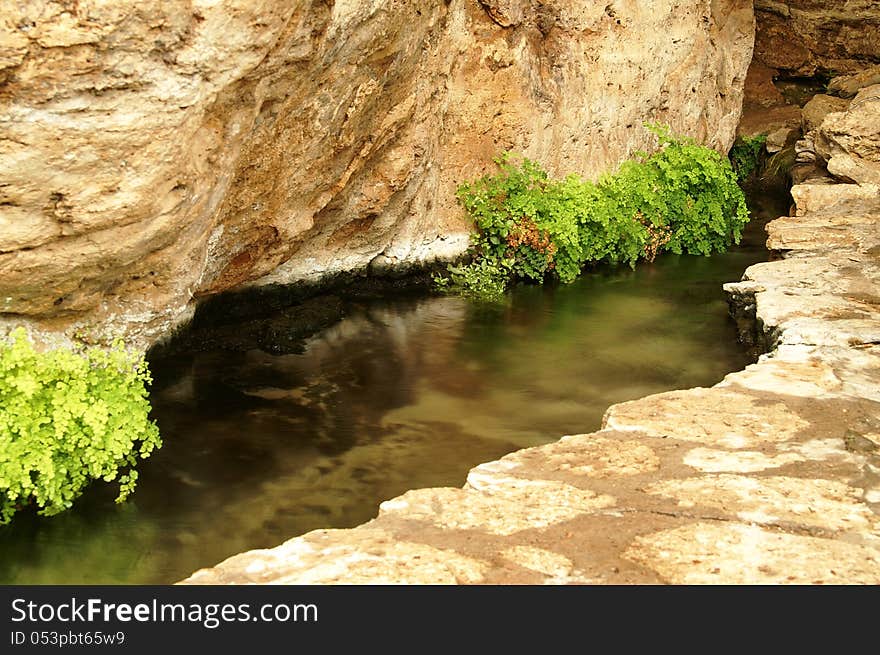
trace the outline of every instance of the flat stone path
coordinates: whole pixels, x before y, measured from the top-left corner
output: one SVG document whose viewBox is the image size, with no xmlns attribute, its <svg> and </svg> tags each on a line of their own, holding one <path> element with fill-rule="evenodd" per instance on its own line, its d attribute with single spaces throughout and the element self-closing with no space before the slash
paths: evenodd
<svg viewBox="0 0 880 655">
<path fill-rule="evenodd" d="M 184 584 L 427 583 L 491 584 L 648 583 L 880 583 L 880 189 L 873 186 L 815 184 L 794 187 L 798 216 L 778 219 L 768 226 L 769 248 L 782 252 L 782 259 L 749 267 L 741 282 L 724 286 L 741 313 L 754 315 L 761 336 L 773 349 L 757 363 L 711 387 L 664 393 L 610 407 L 599 432 L 564 437 L 557 442 L 516 452 L 472 469 L 463 488 L 418 489 L 382 503 L 377 519 L 351 530 L 316 530 L 274 548 L 240 554 L 184 580 Z"/>
</svg>

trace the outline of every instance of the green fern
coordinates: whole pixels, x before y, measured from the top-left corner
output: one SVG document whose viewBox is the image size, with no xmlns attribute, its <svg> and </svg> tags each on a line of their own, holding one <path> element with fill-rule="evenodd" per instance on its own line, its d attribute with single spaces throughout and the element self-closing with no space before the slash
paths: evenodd
<svg viewBox="0 0 880 655">
<path fill-rule="evenodd" d="M 653 259 L 660 251 L 706 255 L 738 243 L 749 216 L 745 200 L 730 162 L 720 154 L 689 139 L 673 137 L 665 126 L 645 125 L 659 138 L 660 148 L 654 155 L 639 153 L 615 172 L 592 183 L 574 175 L 555 181 L 535 162 L 506 153 L 495 160 L 500 172 L 460 186 L 457 196 L 476 226 L 470 249 L 472 263 L 466 267 L 449 267 L 450 275 L 435 277 L 439 289 L 498 300 L 511 279 L 542 281 L 549 276 L 566 283 L 575 280 L 587 264 L 602 262 L 623 263 L 634 266 L 639 259 Z"/>
<path fill-rule="evenodd" d="M 763 134 L 759 134 L 751 137 L 738 137 L 735 142 L 729 154 L 730 161 L 739 181 L 744 181 L 754 173 L 759 167 L 762 160 L 762 156 L 767 140 L 767 135 Z"/>
<path fill-rule="evenodd" d="M 145 386 L 151 381 L 145 360 L 129 355 L 120 341 L 109 351 L 96 348 L 78 352 L 62 348 L 42 353 L 33 349 L 22 327 L 13 332 L 8 343 L 0 343 L 0 524 L 8 523 L 17 511 L 29 505 L 35 505 L 41 515 L 53 515 L 69 508 L 92 480 L 117 481 L 120 487 L 118 502 L 123 501 L 134 489 L 137 478 L 136 463 L 161 445 L 157 427 L 148 417 L 150 407 Z"/>
</svg>

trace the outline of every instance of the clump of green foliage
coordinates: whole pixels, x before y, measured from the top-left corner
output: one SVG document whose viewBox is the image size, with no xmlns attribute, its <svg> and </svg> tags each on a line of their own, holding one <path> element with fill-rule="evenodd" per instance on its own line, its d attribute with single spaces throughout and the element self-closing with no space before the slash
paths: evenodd
<svg viewBox="0 0 880 655">
<path fill-rule="evenodd" d="M 23 328 L 17 328 L 5 343 L 0 342 L 0 524 L 8 523 L 17 511 L 34 504 L 42 515 L 53 515 L 69 508 L 92 480 L 118 481 L 120 490 L 117 502 L 123 501 L 134 489 L 137 478 L 136 463 L 161 445 L 158 429 L 148 417 L 150 407 L 145 387 L 152 381 L 145 360 L 128 353 L 120 341 L 109 350 L 94 348 L 77 351 L 61 348 L 45 352 L 35 352 Z"/>
<path fill-rule="evenodd" d="M 438 276 L 434 278 L 438 289 L 442 291 L 454 290 L 462 295 L 478 300 L 499 301 L 503 298 L 510 272 L 511 260 L 504 259 L 494 260 L 487 258 L 480 258 L 471 264 L 458 266 L 448 265 L 448 276 Z"/>
<path fill-rule="evenodd" d="M 495 301 L 514 278 L 540 282 L 549 276 L 566 283 L 575 280 L 587 264 L 603 262 L 634 264 L 640 259 L 652 260 L 662 251 L 707 255 L 738 243 L 749 213 L 730 161 L 720 154 L 689 139 L 672 137 L 667 128 L 651 124 L 648 128 L 658 136 L 661 148 L 655 154 L 637 153 L 636 158 L 624 163 L 617 172 L 593 182 L 572 174 L 561 180 L 551 179 L 538 163 L 506 153 L 495 160 L 500 172 L 460 186 L 457 197 L 474 222 L 469 264 L 449 267 L 449 276 L 434 276 L 439 289 Z"/>
<path fill-rule="evenodd" d="M 739 181 L 744 181 L 757 170 L 761 161 L 763 152 L 767 139 L 767 135 L 760 134 L 750 137 L 737 137 L 729 154 L 732 165 Z"/>
</svg>

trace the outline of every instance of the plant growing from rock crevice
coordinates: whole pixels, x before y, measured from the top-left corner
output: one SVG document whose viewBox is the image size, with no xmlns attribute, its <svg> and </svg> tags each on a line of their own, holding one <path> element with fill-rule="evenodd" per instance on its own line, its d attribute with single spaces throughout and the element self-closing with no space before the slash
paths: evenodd
<svg viewBox="0 0 880 655">
<path fill-rule="evenodd" d="M 93 480 L 116 481 L 120 488 L 118 502 L 123 501 L 134 489 L 137 479 L 136 463 L 161 445 L 158 429 L 148 416 L 150 409 L 146 388 L 151 380 L 145 360 L 126 351 L 120 341 L 108 350 L 92 348 L 75 351 L 62 348 L 41 352 L 34 350 L 23 329 L 13 331 L 6 343 L 0 342 L 0 524 L 9 522 L 16 512 L 28 506 L 35 506 L 40 514 L 53 515 L 69 508 Z"/>
<path fill-rule="evenodd" d="M 470 264 L 449 267 L 449 275 L 435 277 L 438 287 L 478 298 L 497 299 L 512 280 L 519 279 L 539 282 L 551 276 L 563 282 L 573 282 L 587 265 L 602 262 L 634 264 L 640 259 L 653 260 L 661 251 L 707 255 L 738 243 L 749 213 L 730 161 L 720 154 L 689 139 L 673 137 L 665 126 L 649 125 L 660 141 L 660 149 L 654 154 L 639 153 L 615 172 L 594 182 L 572 175 L 560 180 L 552 179 L 538 163 L 506 153 L 495 160 L 500 172 L 462 185 L 458 190 L 458 198 L 476 226 L 469 252 Z"/>
<path fill-rule="evenodd" d="M 757 171 L 761 165 L 767 140 L 767 135 L 763 134 L 759 134 L 751 137 L 737 137 L 729 154 L 732 166 L 740 182 L 744 181 Z"/>
</svg>

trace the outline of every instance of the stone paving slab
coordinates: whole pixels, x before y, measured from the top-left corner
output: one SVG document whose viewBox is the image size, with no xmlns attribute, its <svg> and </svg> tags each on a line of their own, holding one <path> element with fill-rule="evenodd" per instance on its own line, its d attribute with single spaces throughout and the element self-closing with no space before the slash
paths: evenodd
<svg viewBox="0 0 880 655">
<path fill-rule="evenodd" d="M 880 584 L 880 204 L 870 190 L 824 185 L 820 189 L 794 187 L 793 195 L 810 208 L 769 224 L 770 242 L 783 258 L 748 268 L 742 282 L 725 286 L 734 303 L 749 305 L 772 350 L 755 364 L 728 376 L 716 386 L 660 394 L 609 407 L 600 432 L 567 436 L 554 443 L 522 450 L 473 468 L 463 488 L 416 489 L 382 504 L 377 519 L 351 530 L 316 530 L 271 549 L 250 551 L 193 574 L 184 584 L 318 583 L 327 584 L 632 584 L 783 583 Z"/>
</svg>

